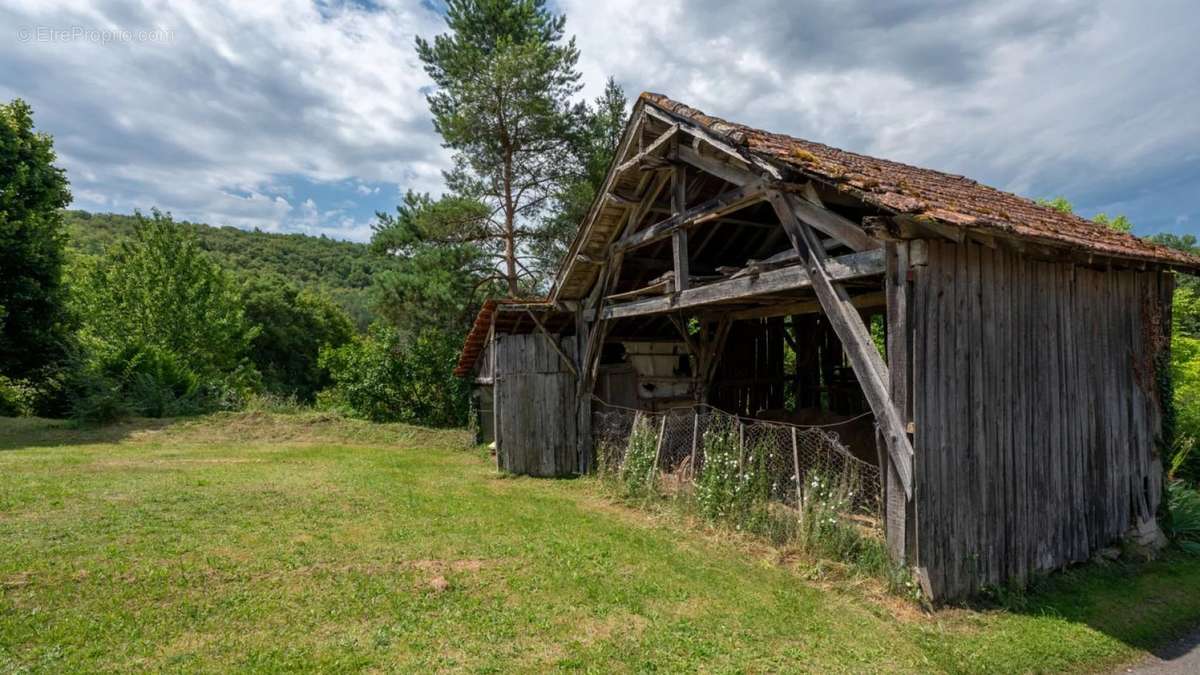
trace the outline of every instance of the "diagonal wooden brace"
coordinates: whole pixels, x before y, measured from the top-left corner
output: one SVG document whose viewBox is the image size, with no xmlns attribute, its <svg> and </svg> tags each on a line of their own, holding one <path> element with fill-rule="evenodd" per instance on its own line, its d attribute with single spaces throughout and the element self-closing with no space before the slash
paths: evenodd
<svg viewBox="0 0 1200 675">
<path fill-rule="evenodd" d="M 891 400 L 887 367 L 871 339 L 868 329 L 841 284 L 833 281 L 825 267 L 825 254 L 818 238 L 806 222 L 799 217 L 788 196 L 776 190 L 770 190 L 767 195 L 785 231 L 802 260 L 806 260 L 813 287 L 825 313 L 844 347 L 852 367 L 878 423 L 907 497 L 912 498 L 912 479 L 913 451 L 904 425 Z"/>
</svg>

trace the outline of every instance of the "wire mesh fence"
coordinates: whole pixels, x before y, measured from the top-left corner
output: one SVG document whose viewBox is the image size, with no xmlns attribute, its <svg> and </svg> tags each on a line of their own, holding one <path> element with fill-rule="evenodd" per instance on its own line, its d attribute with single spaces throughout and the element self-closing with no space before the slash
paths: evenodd
<svg viewBox="0 0 1200 675">
<path fill-rule="evenodd" d="M 708 406 L 687 407 L 652 413 L 599 403 L 594 413 L 593 431 L 599 471 L 642 485 L 694 490 L 703 508 L 715 516 L 728 516 L 723 510 L 746 509 L 750 503 L 764 502 L 767 510 L 780 506 L 796 510 L 802 516 L 818 500 L 823 511 L 835 510 L 840 516 L 853 516 L 856 521 L 877 529 L 882 509 L 880 468 L 854 457 L 837 438 L 837 426 L 805 427 L 738 417 Z"/>
</svg>

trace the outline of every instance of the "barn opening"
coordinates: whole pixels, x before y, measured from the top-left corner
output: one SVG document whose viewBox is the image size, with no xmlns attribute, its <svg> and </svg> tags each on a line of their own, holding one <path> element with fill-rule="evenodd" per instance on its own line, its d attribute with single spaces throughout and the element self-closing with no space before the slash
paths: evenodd
<svg viewBox="0 0 1200 675">
<path fill-rule="evenodd" d="M 879 470 L 887 543 L 893 557 L 912 566 L 933 599 L 951 599 L 1083 560 L 1132 531 L 1152 529 L 1161 499 L 1164 397 L 1156 372 L 1167 356 L 1173 274 L 1200 272 L 1199 260 L 964 178 L 870 157 L 721 120 L 659 95 L 640 96 L 607 179 L 545 299 L 490 301 L 481 311 L 460 359 L 459 373 L 490 389 L 498 461 L 505 470 L 542 476 L 586 472 L 595 466 L 593 418 L 600 405 L 658 411 L 703 405 L 747 418 L 811 425 L 842 423 L 839 436 L 854 455 Z"/>
</svg>

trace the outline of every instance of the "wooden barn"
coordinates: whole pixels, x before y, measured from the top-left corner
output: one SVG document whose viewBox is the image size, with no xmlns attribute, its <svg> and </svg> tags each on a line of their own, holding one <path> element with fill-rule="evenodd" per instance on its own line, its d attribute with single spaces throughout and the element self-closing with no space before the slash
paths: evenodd
<svg viewBox="0 0 1200 675">
<path fill-rule="evenodd" d="M 884 474 L 886 536 L 892 556 L 911 564 L 933 598 L 944 601 L 1084 560 L 1137 529 L 1153 533 L 1163 491 L 1164 368 L 1167 363 L 1174 273 L 1200 271 L 1200 260 L 958 176 L 877 159 L 724 121 L 659 95 L 640 95 L 605 183 L 544 300 L 489 302 L 480 313 L 463 352 L 458 374 L 477 378 L 484 417 L 492 418 L 499 462 L 505 470 L 542 476 L 588 472 L 592 466 L 591 419 L 596 400 L 648 410 L 703 403 L 740 415 L 814 424 L 868 413 Z"/>
</svg>

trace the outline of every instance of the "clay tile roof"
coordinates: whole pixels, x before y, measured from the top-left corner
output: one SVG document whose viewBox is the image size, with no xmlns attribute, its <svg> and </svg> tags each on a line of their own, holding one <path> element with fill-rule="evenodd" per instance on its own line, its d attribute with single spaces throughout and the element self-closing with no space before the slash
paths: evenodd
<svg viewBox="0 0 1200 675">
<path fill-rule="evenodd" d="M 466 338 L 453 374 L 458 377 L 465 377 L 471 373 L 479 356 L 484 349 L 489 331 L 495 317 L 498 332 L 505 332 L 511 329 L 516 315 L 509 313 L 513 318 L 503 320 L 496 316 L 498 308 L 505 305 L 516 305 L 533 308 L 542 307 L 549 308 L 553 306 L 544 298 L 528 299 L 520 299 L 502 298 L 486 300 L 480 309 Z M 532 329 L 532 322 L 528 328 Z"/>
<path fill-rule="evenodd" d="M 1065 246 L 1105 256 L 1165 264 L 1200 273 L 1200 258 L 1120 232 L 1094 222 L 979 183 L 968 178 L 850 152 L 806 140 L 752 128 L 711 116 L 659 94 L 646 92 L 639 99 L 698 126 L 769 161 L 786 166 L 834 186 L 864 202 L 890 213 L 932 219 L 947 225 L 1010 235 L 1051 245 Z"/>
</svg>

